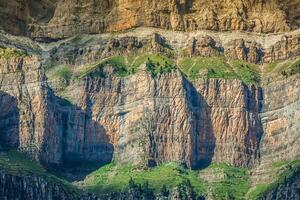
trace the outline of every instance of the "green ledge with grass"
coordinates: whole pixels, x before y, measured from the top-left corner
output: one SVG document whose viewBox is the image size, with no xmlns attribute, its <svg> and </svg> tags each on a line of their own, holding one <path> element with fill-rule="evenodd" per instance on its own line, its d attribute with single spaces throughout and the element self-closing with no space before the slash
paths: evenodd
<svg viewBox="0 0 300 200">
<path fill-rule="evenodd" d="M 9 150 L 5 148 L 4 151 L 1 146 L 0 149 L 0 171 L 5 173 L 8 174 L 22 177 L 26 176 L 30 176 L 30 177 L 34 176 L 43 178 L 46 181 L 51 184 L 57 184 L 64 188 L 66 192 L 67 192 L 75 196 L 80 194 L 78 189 L 70 183 L 67 181 L 57 177 L 51 173 L 46 170 L 43 166 L 32 158 L 16 150 Z"/>
<path fill-rule="evenodd" d="M 250 186 L 249 176 L 246 169 L 231 166 L 224 164 L 213 164 L 204 170 L 221 170 L 225 175 L 221 180 L 211 183 L 199 177 L 200 170 L 193 170 L 187 169 L 174 162 L 170 162 L 153 168 L 145 169 L 141 166 L 128 164 L 122 165 L 117 165 L 114 163 L 109 164 L 90 174 L 85 180 L 80 183 L 81 187 L 91 192 L 99 194 L 99 195 L 108 194 L 120 191 L 126 191 L 129 187 L 130 180 L 132 180 L 136 183 L 141 184 L 147 182 L 152 190 L 157 193 L 165 187 L 169 190 L 176 187 L 185 182 L 189 182 L 197 195 L 213 195 L 214 198 L 219 199 L 223 199 L 228 197 L 232 197 L 236 199 L 243 199 Z"/>
<path fill-rule="evenodd" d="M 292 161 L 282 161 L 275 163 L 270 166 L 280 172 L 272 183 L 268 184 L 261 184 L 251 188 L 249 170 L 245 168 L 231 166 L 226 164 L 212 164 L 204 169 L 196 170 L 188 169 L 175 162 L 166 163 L 152 168 L 145 168 L 145 166 L 128 164 L 119 165 L 113 162 L 102 167 L 88 175 L 84 180 L 76 183 L 77 188 L 72 184 L 63 178 L 59 178 L 52 173 L 48 171 L 40 164 L 33 159 L 15 150 L 1 150 L 0 157 L 0 170 L 5 173 L 20 176 L 37 176 L 42 178 L 52 184 L 56 184 L 60 185 L 67 191 L 75 195 L 79 194 L 81 189 L 97 194 L 101 196 L 128 190 L 132 181 L 137 184 L 141 185 L 145 184 L 155 193 L 160 193 L 164 190 L 171 190 L 176 187 L 180 187 L 180 185 L 188 183 L 193 190 L 198 195 L 202 195 L 210 197 L 214 199 L 245 199 L 254 200 L 258 199 L 265 194 L 270 191 L 294 178 L 300 171 L 300 157 Z M 216 178 L 206 177 L 200 174 L 221 175 Z"/>
<path fill-rule="evenodd" d="M 257 65 L 238 60 L 232 61 L 228 61 L 223 57 L 199 57 L 185 58 L 177 60 L 170 59 L 164 56 L 155 54 L 151 54 L 147 55 L 139 55 L 117 56 L 110 57 L 105 59 L 100 62 L 82 66 L 75 67 L 65 66 L 59 66 L 48 68 L 47 73 L 50 79 L 57 78 L 64 80 L 64 82 L 68 82 L 71 80 L 81 80 L 86 77 L 105 78 L 104 67 L 109 66 L 113 69 L 113 75 L 122 78 L 135 74 L 139 69 L 142 64 L 145 64 L 147 69 L 154 79 L 160 74 L 169 73 L 174 70 L 178 69 L 191 81 L 201 78 L 218 79 L 229 79 L 231 80 L 236 79 L 241 80 L 246 84 L 258 84 L 261 79 L 258 66 Z"/>
<path fill-rule="evenodd" d="M 274 181 L 268 184 L 260 184 L 253 187 L 247 194 L 246 198 L 250 200 L 254 200 L 258 199 L 269 192 L 275 189 L 281 185 L 287 183 L 300 173 L 300 157 L 297 157 L 297 158 L 291 161 L 280 161 L 272 164 L 271 166 L 274 170 L 278 172 L 276 176 Z"/>
</svg>

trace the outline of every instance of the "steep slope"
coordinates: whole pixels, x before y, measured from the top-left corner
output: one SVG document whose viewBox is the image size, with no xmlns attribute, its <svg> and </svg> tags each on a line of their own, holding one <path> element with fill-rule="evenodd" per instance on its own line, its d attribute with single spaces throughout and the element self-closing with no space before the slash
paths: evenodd
<svg viewBox="0 0 300 200">
<path fill-rule="evenodd" d="M 282 171 L 274 171 L 268 167 L 278 162 L 289 162 L 299 157 L 299 65 L 300 43 L 299 29 L 288 33 L 263 35 L 251 33 L 220 33 L 204 31 L 190 33 L 169 31 L 158 29 L 138 28 L 131 31 L 117 34 L 81 35 L 52 43 L 39 43 L 26 38 L 0 33 L 0 40 L 0 144 L 12 148 L 16 148 L 29 155 L 47 168 L 72 166 L 76 167 L 84 163 L 98 167 L 113 161 L 121 168 L 129 164 L 141 166 L 136 170 L 146 175 L 148 167 L 157 167 L 158 172 L 165 163 L 174 162 L 183 168 L 171 168 L 180 179 L 194 180 L 190 187 L 200 187 L 204 179 L 207 187 L 205 197 L 215 199 L 243 199 L 251 185 L 270 184 Z M 69 198 L 59 186 L 48 185 L 48 181 L 40 179 L 40 174 L 33 177 L 15 175 L 4 168 L 1 181 L 7 190 L 1 190 L 7 197 L 15 187 L 27 195 L 45 195 L 35 197 L 42 199 L 48 195 L 58 194 L 58 198 Z M 286 198 L 297 197 L 298 174 L 280 186 L 264 193 L 265 198 L 280 197 L 286 190 L 284 185 L 293 185 Z M 133 184 L 134 189 L 117 192 L 112 198 L 134 198 L 136 192 L 147 192 L 149 188 Z M 241 190 L 232 196 L 219 196 L 220 193 L 230 195 L 231 191 L 228 185 L 238 187 L 234 181 L 242 181 Z M 45 194 L 35 193 L 35 184 L 45 186 Z M 114 173 L 105 174 L 108 182 L 119 176 L 117 169 Z M 97 176 L 102 176 L 101 168 L 90 177 L 101 188 L 97 181 Z M 211 163 L 226 166 L 220 169 L 211 167 Z M 192 190 L 185 188 L 187 195 L 191 199 Z M 185 168 L 195 169 L 204 168 L 204 171 L 190 171 Z M 175 189 L 173 198 L 180 196 Z M 97 197 L 90 196 L 81 198 L 93 199 Z M 124 177 L 130 177 L 131 170 Z M 107 6 L 117 6 L 108 2 Z"/>
<path fill-rule="evenodd" d="M 47 0 L 40 1 L 28 0 L 20 2 L 15 1 L 1 1 L 0 4 L 1 27 L 9 33 L 27 35 L 34 38 L 65 38 L 80 33 L 98 33 L 110 31 L 121 31 L 141 26 L 162 28 L 166 29 L 192 31 L 197 30 L 203 30 L 230 31 L 235 30 L 265 33 L 282 32 L 299 28 L 299 1 L 295 0 L 288 0 L 256 1 L 252 0 L 216 1 L 197 0 L 197 1 L 186 0 L 182 1 L 176 0 L 170 0 L 166 1 L 158 0 L 138 0 L 140 1 L 116 0 L 95 1 L 75 0 Z"/>
</svg>

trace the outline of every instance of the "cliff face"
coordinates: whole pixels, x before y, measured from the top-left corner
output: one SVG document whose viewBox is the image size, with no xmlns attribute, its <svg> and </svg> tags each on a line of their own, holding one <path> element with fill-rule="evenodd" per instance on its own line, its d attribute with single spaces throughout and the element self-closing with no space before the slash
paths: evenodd
<svg viewBox="0 0 300 200">
<path fill-rule="evenodd" d="M 76 166 L 82 163 L 102 165 L 113 160 L 118 164 L 132 163 L 153 166 L 172 161 L 179 162 L 190 168 L 204 167 L 212 163 L 225 163 L 236 166 L 251 168 L 252 184 L 269 182 L 271 177 L 260 173 L 262 169 L 284 159 L 292 160 L 299 156 L 300 86 L 299 68 L 300 42 L 299 22 L 300 5 L 298 0 L 270 1 L 236 0 L 232 1 L 178 0 L 138 0 L 90 1 L 78 0 L 0 1 L 0 27 L 9 33 L 26 36 L 51 43 L 39 43 L 27 38 L 0 33 L 0 145 L 16 148 L 32 156 L 46 166 L 70 164 Z M 23 199 L 33 198 L 40 199 L 50 198 L 72 199 L 64 189 L 38 177 L 19 177 L 0 172 L 0 195 Z M 295 179 L 273 190 L 262 198 L 271 199 L 296 198 L 299 187 L 298 174 Z M 266 71 L 278 62 L 280 67 L 290 70 L 291 63 L 296 65 L 294 75 L 278 69 L 275 79 L 264 78 Z M 106 198 L 121 199 L 135 198 L 135 192 L 130 191 Z M 250 77 L 256 84 L 246 83 L 242 76 Z M 172 198 L 180 199 L 178 192 L 174 191 Z M 98 199 L 88 195 L 77 199 Z M 198 70 L 199 77 L 189 77 Z M 106 33 L 126 30 L 121 33 Z M 21 193 L 13 193 L 14 188 Z M 234 62 L 242 63 L 236 67 Z M 84 33 L 90 35 L 74 35 Z"/>
<path fill-rule="evenodd" d="M 21 58 L 17 60 L 10 60 L 8 65 L 2 65 L 2 90 L 9 94 L 9 98 L 16 99 L 17 103 L 14 108 L 19 111 L 19 115 L 11 110 L 5 111 L 6 115 L 20 118 L 18 123 L 8 124 L 3 133 L 7 141 L 14 144 L 20 143 L 20 148 L 37 155 L 46 163 L 58 164 L 68 161 L 78 161 L 83 160 L 109 162 L 112 158 L 112 154 L 114 150 L 115 159 L 120 162 L 139 162 L 144 161 L 157 164 L 168 161 L 181 161 L 191 166 L 195 166 L 212 161 L 223 162 L 245 166 L 252 165 L 257 155 L 259 136 L 262 131 L 258 115 L 259 88 L 249 88 L 239 81 L 209 80 L 198 81 L 193 84 L 187 80 L 177 71 L 154 78 L 147 72 L 142 70 L 136 75 L 123 79 L 111 77 L 105 78 L 89 78 L 68 87 L 65 94 L 71 98 L 73 105 L 56 96 L 43 80 L 36 58 Z M 16 76 L 28 66 L 32 68 L 22 75 L 22 80 L 27 82 L 19 83 Z M 7 102 L 3 96 L 3 105 Z M 8 80 L 13 80 L 9 85 Z M 38 75 L 34 80 L 34 75 Z M 14 134 L 9 134 L 14 130 Z"/>
<path fill-rule="evenodd" d="M 299 145 L 294 145 L 299 143 L 299 124 L 300 110 L 299 112 L 300 104 L 300 90 L 299 83 L 300 85 L 299 75 L 285 80 L 272 82 L 265 87 L 264 92 L 264 106 L 262 114 L 262 122 L 265 132 L 264 136 L 261 143 L 261 160 L 262 164 L 270 163 L 282 158 L 288 159 L 296 157 L 299 151 Z"/>
<path fill-rule="evenodd" d="M 4 141 L 11 146 L 17 147 L 34 155 L 47 164 L 60 164 L 85 161 L 104 163 L 111 161 L 113 157 L 120 163 L 130 162 L 154 165 L 169 161 L 180 161 L 191 167 L 199 167 L 212 161 L 229 163 L 238 166 L 252 166 L 258 163 L 271 162 L 280 160 L 280 155 L 285 154 L 291 159 L 298 155 L 297 145 L 284 146 L 297 143 L 299 77 L 294 76 L 285 81 L 271 83 L 262 87 L 245 84 L 237 80 L 202 79 L 190 81 L 178 70 L 153 76 L 143 64 L 136 74 L 122 78 L 114 76 L 115 70 L 105 67 L 102 75 L 76 79 L 63 82 L 51 77 L 46 78 L 43 66 L 51 63 L 55 65 L 64 64 L 72 65 L 75 69 L 80 64 L 92 63 L 98 60 L 117 55 L 143 54 L 150 50 L 154 53 L 159 53 L 177 57 L 175 49 L 185 48 L 188 44 L 180 42 L 187 38 L 179 34 L 177 47 L 169 38 L 157 34 L 141 37 L 123 36 L 108 40 L 105 35 L 99 39 L 93 37 L 78 39 L 77 38 L 55 44 L 49 50 L 42 46 L 38 51 L 45 51 L 36 56 L 13 56 L 1 59 L 1 124 Z M 221 49 L 213 41 L 212 36 L 196 40 L 198 51 L 211 53 L 210 49 Z M 244 46 L 238 45 L 234 48 L 228 48 L 240 42 L 227 43 L 229 58 L 234 59 L 234 55 L 243 56 Z M 3 38 L 1 44 L 21 46 Z M 30 42 L 26 48 L 35 47 Z M 287 45 L 286 49 L 296 49 Z M 279 138 L 286 138 L 279 143 Z M 11 105 L 9 110 L 6 105 Z M 280 37 L 277 42 L 281 42 Z"/>
<path fill-rule="evenodd" d="M 188 31 L 205 29 L 209 30 L 224 31 L 236 30 L 267 33 L 274 32 L 282 32 L 294 29 L 299 28 L 299 1 L 295 0 L 276 1 L 264 1 L 242 0 L 229 1 L 225 0 L 219 1 L 213 1 L 199 0 L 195 1 L 187 0 L 182 1 L 176 0 L 170 0 L 166 1 L 158 0 L 143 0 L 135 1 L 125 0 L 85 1 L 67 0 L 33 1 L 27 0 L 21 2 L 15 1 L 1 2 L 0 7 L 1 23 L 1 27 L 10 33 L 26 35 L 36 38 L 62 38 L 71 36 L 80 33 L 97 33 L 111 31 L 120 31 L 141 26 L 156 27 L 167 29 Z"/>
<path fill-rule="evenodd" d="M 1 135 L 10 146 L 17 147 L 41 159 L 43 162 L 55 164 L 59 163 L 63 160 L 79 161 L 83 159 L 94 161 L 97 157 L 97 160 L 110 161 L 105 157 L 111 157 L 112 146 L 106 144 L 107 140 L 101 134 L 101 126 L 97 125 L 91 119 L 86 112 L 75 106 L 69 106 L 65 100 L 55 96 L 45 81 L 45 76 L 37 57 L 25 57 L 6 59 L 1 59 L 1 73 L 0 77 L 1 81 L 1 111 Z M 96 131 L 99 134 L 95 135 Z"/>
<path fill-rule="evenodd" d="M 76 99 L 71 100 L 81 107 L 85 107 L 89 105 L 93 118 L 101 124 L 115 147 L 115 160 L 122 162 L 139 162 L 144 159 L 156 164 L 168 161 L 181 161 L 186 163 L 190 166 L 196 166 L 204 162 L 208 163 L 213 160 L 220 162 L 224 161 L 236 165 L 252 165 L 256 157 L 259 139 L 262 130 L 259 123 L 258 111 L 259 89 L 254 87 L 250 89 L 239 81 L 223 81 L 203 80 L 193 84 L 188 81 L 177 71 L 153 79 L 148 73 L 142 71 L 134 76 L 121 80 L 116 78 L 98 79 L 90 79 L 70 87 L 67 92 L 70 97 L 74 96 L 73 91 L 77 93 Z M 244 125 L 237 128 L 238 123 Z M 230 112 L 229 107 L 235 110 Z"/>
<path fill-rule="evenodd" d="M 0 191 L 1 197 L 5 197 L 5 199 L 9 200 L 18 199 L 22 200 L 29 199 L 35 199 L 39 200 L 50 199 L 74 199 L 76 198 L 69 197 L 68 194 L 61 186 L 53 184 L 53 185 L 42 178 L 38 177 L 31 176 L 24 177 L 11 175 L 3 173 L 0 173 Z"/>
<path fill-rule="evenodd" d="M 283 199 L 287 200 L 292 199 L 298 199 L 300 198 L 299 194 L 300 186 L 299 180 L 300 182 L 300 177 L 298 173 L 294 178 L 285 182 L 285 183 L 280 185 L 276 187 L 266 194 L 265 194 L 260 198 L 263 200 L 279 200 Z"/>
</svg>

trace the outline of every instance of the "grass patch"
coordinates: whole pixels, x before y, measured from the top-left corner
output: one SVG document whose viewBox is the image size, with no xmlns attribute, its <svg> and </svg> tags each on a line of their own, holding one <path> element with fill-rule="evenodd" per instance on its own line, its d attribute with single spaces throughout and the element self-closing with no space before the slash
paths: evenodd
<svg viewBox="0 0 300 200">
<path fill-rule="evenodd" d="M 176 69 L 176 68 L 173 62 L 165 57 L 160 56 L 156 55 L 153 55 L 149 57 L 148 56 L 146 64 L 147 70 L 151 73 L 152 77 L 156 77 L 157 75 L 165 73 L 169 73 Z"/>
<path fill-rule="evenodd" d="M 297 74 L 300 74 L 300 59 L 297 60 L 297 61 L 293 63 L 287 71 L 286 74 L 290 76 Z"/>
<path fill-rule="evenodd" d="M 187 58 L 183 59 L 179 62 L 179 67 L 184 74 L 190 79 L 193 80 L 204 77 L 205 78 L 214 78 L 231 79 L 229 80 L 236 79 L 242 80 L 245 84 L 258 84 L 260 80 L 259 72 L 256 65 L 248 63 L 241 61 L 233 61 L 228 63 L 223 57 L 195 57 L 191 58 Z"/>
<path fill-rule="evenodd" d="M 19 152 L 15 150 L 9 150 L 7 151 L 1 151 L 0 154 L 0 170 L 4 171 L 4 172 L 12 175 L 21 176 L 38 176 L 43 178 L 48 182 L 52 184 L 58 184 L 62 186 L 67 192 L 71 192 L 69 193 L 74 195 L 79 194 L 77 188 L 76 188 L 72 185 L 66 181 L 58 178 L 55 176 L 47 172 L 43 167 L 43 166 L 31 158 L 22 153 Z"/>
<path fill-rule="evenodd" d="M 231 77 L 232 75 L 232 71 L 230 67 L 226 62 L 224 58 L 220 57 L 194 57 L 192 58 L 188 58 L 182 59 L 179 63 L 179 67 L 181 70 L 188 78 L 193 80 L 199 78 L 203 77 L 212 78 L 220 78 Z"/>
<path fill-rule="evenodd" d="M 146 68 L 151 74 L 153 78 L 160 74 L 169 73 L 178 68 L 179 68 L 188 79 L 193 80 L 200 78 L 229 79 L 231 80 L 236 79 L 242 80 L 245 84 L 258 84 L 260 81 L 260 76 L 258 68 L 256 65 L 240 61 L 235 61 L 227 62 L 224 57 L 201 57 L 185 58 L 180 60 L 177 67 L 175 61 L 164 56 L 155 54 L 151 54 L 147 55 L 143 54 L 144 55 L 113 56 L 96 63 L 78 67 L 73 69 L 66 67 L 56 67 L 51 69 L 52 73 L 56 77 L 60 77 L 64 80 L 69 80 L 71 76 L 76 80 L 80 80 L 86 77 L 97 77 L 104 78 L 108 74 L 118 77 L 126 77 L 136 73 L 142 64 L 146 64 Z"/>
<path fill-rule="evenodd" d="M 261 198 L 260 197 L 283 184 L 287 183 L 288 182 L 295 177 L 295 175 L 299 174 L 300 172 L 300 157 L 299 157 L 292 161 L 282 161 L 274 163 L 271 167 L 274 168 L 278 168 L 282 169 L 281 173 L 278 173 L 277 177 L 272 183 L 268 184 L 262 184 L 255 186 L 249 193 L 248 192 L 247 199 L 254 200 Z"/>
<path fill-rule="evenodd" d="M 272 79 L 280 79 L 287 78 L 294 75 L 299 74 L 300 74 L 300 58 L 298 57 L 299 58 L 294 58 L 289 60 L 273 62 L 266 65 L 265 64 L 265 68 L 266 76 L 272 77 Z"/>
<path fill-rule="evenodd" d="M 25 53 L 12 48 L 1 48 L 0 46 L 0 58 L 6 59 L 7 60 L 15 58 L 19 58 L 27 56 L 26 55 Z"/>
<path fill-rule="evenodd" d="M 69 82 L 70 81 L 72 77 L 72 73 L 73 73 L 71 68 L 67 66 L 62 66 L 55 68 L 52 75 L 55 78 L 57 78 L 62 80 L 66 82 Z"/>
<path fill-rule="evenodd" d="M 133 74 L 137 72 L 139 67 L 143 64 L 147 64 L 147 69 L 155 76 L 162 73 L 166 73 L 170 72 L 175 68 L 174 61 L 166 57 L 154 54 L 146 55 L 132 56 L 134 55 L 126 56 L 113 56 L 103 60 L 101 62 L 93 63 L 88 65 L 82 66 L 76 68 L 72 68 L 68 66 L 47 67 L 47 73 L 51 80 L 52 79 L 58 78 L 67 82 L 71 81 L 72 79 L 76 80 L 80 80 L 86 77 L 91 77 L 98 78 L 96 77 L 104 78 L 109 73 L 117 77 L 126 77 Z"/>
<path fill-rule="evenodd" d="M 250 187 L 250 180 L 249 175 L 247 171 L 247 169 L 243 168 L 230 166 L 226 164 L 213 164 L 206 169 L 204 170 L 209 170 L 213 173 L 217 171 L 222 171 L 224 175 L 224 178 L 215 182 L 210 183 L 209 182 L 207 187 L 214 199 L 244 199 L 245 195 L 249 189 Z"/>
<path fill-rule="evenodd" d="M 269 73 L 271 72 L 278 66 L 279 62 L 278 61 L 274 61 L 276 62 L 269 63 L 265 66 L 266 72 Z"/>
<path fill-rule="evenodd" d="M 185 182 L 189 182 L 197 195 L 213 195 L 215 199 L 223 199 L 229 196 L 235 199 L 243 199 L 250 186 L 248 173 L 246 169 L 229 166 L 224 164 L 220 165 L 212 165 L 204 170 L 209 170 L 214 169 L 223 170 L 226 175 L 224 179 L 211 183 L 209 183 L 199 177 L 199 171 L 190 170 L 182 167 L 176 163 L 171 162 L 157 167 L 146 169 L 146 170 L 141 167 L 128 164 L 126 165 L 117 165 L 113 163 L 107 165 L 94 172 L 87 177 L 85 181 L 82 182 L 82 187 L 88 190 L 88 191 L 97 193 L 100 195 L 116 192 L 128 189 L 128 184 L 131 179 L 140 184 L 147 182 L 149 183 L 149 187 L 155 191 L 158 194 L 165 185 L 167 189 L 171 189 Z"/>
<path fill-rule="evenodd" d="M 230 62 L 230 63 L 240 80 L 241 79 L 244 83 L 249 84 L 257 84 L 259 83 L 261 78 L 260 75 L 257 65 L 249 63 L 242 61 L 237 60 Z"/>
<path fill-rule="evenodd" d="M 116 165 L 113 163 L 105 166 L 96 171 L 90 175 L 84 182 L 84 187 L 90 191 L 100 194 L 110 193 L 128 189 L 129 185 L 128 184 L 130 179 L 134 180 L 134 182 L 141 184 L 148 181 L 149 187 L 158 193 L 164 185 L 169 189 L 176 187 L 184 181 L 189 180 L 197 193 L 200 194 L 204 192 L 204 188 L 203 181 L 197 178 L 197 172 L 190 170 L 185 169 L 181 167 L 175 163 L 170 163 L 164 164 L 158 167 L 150 168 L 145 170 L 141 167 L 128 164 L 124 165 Z"/>
</svg>

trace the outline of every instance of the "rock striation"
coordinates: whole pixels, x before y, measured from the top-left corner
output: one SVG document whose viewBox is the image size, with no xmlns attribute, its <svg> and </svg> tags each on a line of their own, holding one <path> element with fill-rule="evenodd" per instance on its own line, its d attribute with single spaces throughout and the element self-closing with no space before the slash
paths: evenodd
<svg viewBox="0 0 300 200">
<path fill-rule="evenodd" d="M 189 81 L 175 66 L 166 72 L 154 74 L 144 62 L 125 77 L 117 77 L 115 66 L 105 66 L 94 75 L 89 73 L 84 77 L 71 78 L 63 83 L 47 74 L 47 67 L 65 65 L 74 70 L 80 70 L 85 65 L 88 72 L 91 65 L 111 57 L 152 54 L 165 56 L 176 61 L 186 57 L 221 57 L 229 61 L 239 60 L 257 64 L 270 63 L 297 57 L 300 53 L 300 37 L 299 30 L 284 33 L 280 33 L 299 28 L 298 1 L 287 0 L 284 7 L 281 1 L 223 0 L 218 2 L 201 0 L 194 1 L 160 0 L 155 1 L 145 0 L 132 1 L 124 0 L 87 2 L 83 0 L 45 1 L 18 1 L 0 2 L 0 27 L 10 33 L 27 36 L 52 43 L 40 43 L 27 39 L 0 33 L 0 46 L 18 48 L 22 53 L 0 51 L 0 144 L 18 149 L 29 154 L 46 166 L 87 163 L 105 164 L 113 160 L 119 164 L 128 163 L 143 164 L 149 167 L 172 161 L 179 162 L 188 167 L 198 169 L 214 162 L 243 167 L 266 166 L 286 158 L 291 161 L 299 155 L 300 87 L 299 73 L 282 80 L 266 80 L 256 85 L 247 85 L 239 80 L 211 79 L 203 78 Z M 37 177 L 18 177 L 0 172 L 0 194 L 12 199 L 44 198 L 73 199 L 63 189 Z M 297 198 L 298 184 L 297 180 L 274 189 L 263 198 L 268 199 L 281 199 L 283 194 L 288 198 Z M 142 26 L 192 32 L 177 32 L 158 29 L 150 29 L 142 28 L 118 34 L 84 35 L 73 35 L 85 33 L 97 33 L 126 30 Z M 219 31 L 246 31 L 262 33 L 279 33 L 267 35 L 249 33 L 219 33 L 208 31 L 196 32 L 203 29 Z M 110 199 L 134 198 L 135 193 L 126 192 L 114 197 L 106 197 Z M 180 199 L 178 191 L 174 191 L 173 198 Z M 78 199 L 97 199 L 94 195 Z M 21 193 L 11 193 L 15 189 Z"/>
<path fill-rule="evenodd" d="M 103 163 L 110 162 L 113 158 L 120 163 L 128 162 L 145 163 L 151 166 L 170 161 L 180 161 L 193 169 L 212 162 L 224 162 L 238 166 L 254 166 L 255 164 L 280 160 L 281 155 L 288 155 L 291 160 L 298 154 L 297 144 L 287 148 L 283 146 L 297 143 L 298 98 L 299 79 L 296 75 L 283 82 L 274 82 L 262 87 L 245 84 L 237 80 L 200 79 L 195 81 L 189 81 L 177 70 L 159 75 L 155 77 L 148 72 L 146 66 L 140 68 L 136 74 L 124 78 L 116 77 L 111 69 L 105 68 L 103 76 L 91 76 L 67 83 L 62 95 L 56 94 L 60 83 L 46 77 L 43 66 L 47 64 L 49 60 L 56 65 L 63 64 L 77 65 L 89 63 L 115 55 L 133 54 L 142 54 L 155 47 L 153 52 L 171 52 L 176 46 L 165 36 L 155 34 L 148 38 L 141 38 L 128 35 L 123 37 L 95 40 L 91 38 L 74 38 L 56 45 L 48 51 L 36 56 L 21 56 L 1 59 L 1 99 L 0 108 L 1 134 L 5 143 L 18 148 L 33 155 L 48 165 L 87 161 Z M 206 57 L 222 48 L 210 37 L 196 38 L 194 52 L 207 52 Z M 241 54 L 250 59 L 253 51 L 244 51 L 245 41 L 234 41 L 239 47 L 224 51 L 233 56 Z M 278 137 L 285 138 L 284 142 L 278 142 Z M 287 123 L 277 123 L 278 119 Z M 280 102 L 285 98 L 287 102 Z M 79 43 L 81 48 L 76 48 Z M 6 105 L 11 105 L 9 110 Z"/>
<path fill-rule="evenodd" d="M 101 126 L 97 126 L 90 118 L 86 112 L 75 106 L 68 106 L 68 102 L 54 95 L 52 89 L 47 85 L 45 76 L 37 57 L 34 56 L 26 57 L 7 59 L 1 59 L 1 72 L 0 76 L 1 84 L 1 116 L 1 135 L 10 146 L 17 147 L 26 152 L 38 158 L 43 162 L 50 164 L 57 164 L 62 163 L 62 160 L 75 161 L 85 159 L 90 161 L 97 160 L 110 161 L 112 149 L 103 136 L 94 134 L 102 130 Z"/>
<path fill-rule="evenodd" d="M 2 1 L 0 5 L 0 26 L 5 30 L 11 33 L 25 35 L 35 38 L 46 38 L 55 39 L 69 37 L 79 33 L 97 33 L 115 31 L 121 31 L 141 26 L 186 31 L 203 30 L 226 31 L 231 31 L 236 30 L 263 33 L 284 32 L 299 28 L 299 0 L 271 1 L 238 0 L 230 1 L 226 0 L 216 1 L 199 0 L 195 1 L 187 0 L 170 0 L 166 1 L 162 0 L 140 0 L 136 1 L 126 0 L 106 0 L 102 1 L 70 0 L 59 1 L 59 0 L 26 1 L 20 2 L 14 0 L 12 1 Z"/>
</svg>

